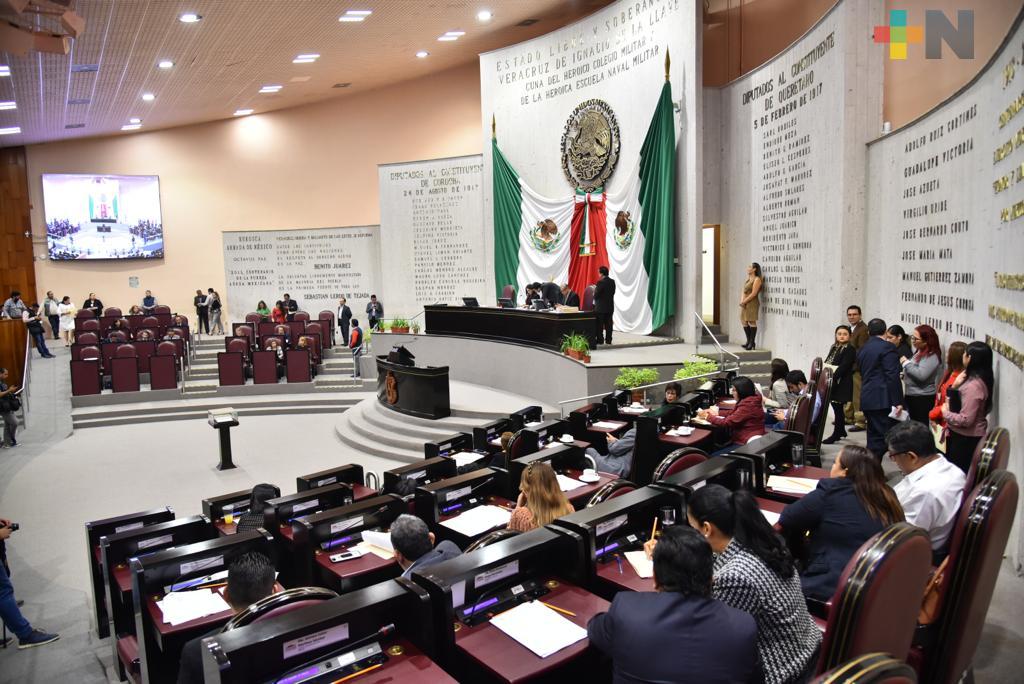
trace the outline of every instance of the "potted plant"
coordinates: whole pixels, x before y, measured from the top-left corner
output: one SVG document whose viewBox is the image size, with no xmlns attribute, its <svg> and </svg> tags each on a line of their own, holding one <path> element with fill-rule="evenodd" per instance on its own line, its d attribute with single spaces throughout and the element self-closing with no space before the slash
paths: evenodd
<svg viewBox="0 0 1024 684">
<path fill-rule="evenodd" d="M 634 402 L 643 403 L 645 391 L 636 389 L 636 388 L 656 383 L 660 377 L 656 368 L 643 368 L 625 367 L 619 369 L 619 373 L 614 382 L 614 386 L 618 389 L 623 389 L 632 390 L 632 398 Z"/>
<path fill-rule="evenodd" d="M 403 318 L 396 318 L 391 320 L 390 327 L 390 333 L 409 333 L 409 322 Z"/>
<path fill-rule="evenodd" d="M 410 326 L 412 334 L 419 334 L 421 329 L 420 323 L 417 321 L 413 321 Z"/>
<path fill-rule="evenodd" d="M 717 362 L 699 357 L 685 362 L 683 366 L 675 371 L 673 378 L 676 380 L 683 380 L 697 376 L 716 372 L 718 368 Z"/>
<path fill-rule="evenodd" d="M 574 334 L 570 342 L 571 348 L 575 350 L 577 354 L 577 358 L 584 363 L 590 363 L 590 346 L 588 338 L 582 334 Z"/>
</svg>

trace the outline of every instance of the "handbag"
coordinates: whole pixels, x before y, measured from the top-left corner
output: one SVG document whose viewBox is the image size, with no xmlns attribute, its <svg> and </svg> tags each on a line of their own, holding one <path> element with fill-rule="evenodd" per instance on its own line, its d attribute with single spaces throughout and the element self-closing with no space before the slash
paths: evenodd
<svg viewBox="0 0 1024 684">
<path fill-rule="evenodd" d="M 22 405 L 20 399 L 12 394 L 3 396 L 2 401 L 2 408 L 4 412 L 15 412 L 21 409 Z"/>
<path fill-rule="evenodd" d="M 931 624 L 937 620 L 941 611 L 940 600 L 949 558 L 948 555 L 933 573 L 926 586 L 918 619 L 919 625 L 926 625 Z"/>
</svg>

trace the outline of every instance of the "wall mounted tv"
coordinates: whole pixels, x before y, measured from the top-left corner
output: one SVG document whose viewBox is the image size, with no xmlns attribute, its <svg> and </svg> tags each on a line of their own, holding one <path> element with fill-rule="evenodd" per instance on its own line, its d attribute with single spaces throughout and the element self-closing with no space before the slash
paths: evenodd
<svg viewBox="0 0 1024 684">
<path fill-rule="evenodd" d="M 53 260 L 143 259 L 164 258 L 164 245 L 158 176 L 93 175 L 79 174 L 42 174 L 42 183 L 49 258 Z"/>
</svg>

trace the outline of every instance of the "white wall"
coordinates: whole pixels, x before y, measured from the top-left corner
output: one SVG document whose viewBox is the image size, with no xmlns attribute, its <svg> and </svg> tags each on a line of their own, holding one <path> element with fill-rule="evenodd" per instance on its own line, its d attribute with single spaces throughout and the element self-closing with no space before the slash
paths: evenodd
<svg viewBox="0 0 1024 684">
<path fill-rule="evenodd" d="M 1024 73 L 1021 69 L 1021 47 L 1024 31 L 1019 25 L 985 70 L 962 92 L 917 121 L 871 144 L 868 153 L 869 194 L 866 241 L 874 246 L 866 266 L 867 312 L 909 329 L 926 322 L 936 328 L 944 348 L 954 341 L 986 340 L 996 348 L 997 399 L 989 424 L 1005 426 L 1018 444 L 1024 437 L 1024 412 L 1020 396 L 1024 356 L 1024 216 L 1013 218 L 1013 206 L 1024 201 L 1024 183 L 1020 183 L 1024 148 L 1013 136 L 1024 136 L 1024 111 L 1005 119 L 1024 90 Z M 1024 463 L 1019 447 L 1011 451 L 1010 469 L 1021 479 Z M 1024 548 L 1024 540 L 1016 536 L 1009 548 L 1019 566 Z M 1001 286 L 999 273 L 1016 276 L 1016 288 Z M 1017 516 L 1018 525 L 1024 510 L 1024 502 Z M 1005 189 L 999 182 L 1008 178 Z"/>
</svg>

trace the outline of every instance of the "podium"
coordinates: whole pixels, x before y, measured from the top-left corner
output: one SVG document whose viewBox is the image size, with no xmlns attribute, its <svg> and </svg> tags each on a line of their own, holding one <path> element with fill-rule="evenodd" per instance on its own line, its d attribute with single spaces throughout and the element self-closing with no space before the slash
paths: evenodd
<svg viewBox="0 0 1024 684">
<path fill-rule="evenodd" d="M 451 416 L 449 386 L 449 367 L 420 367 L 389 361 L 387 356 L 377 356 L 377 395 L 379 403 L 391 410 L 421 418 L 436 419 Z"/>
</svg>

